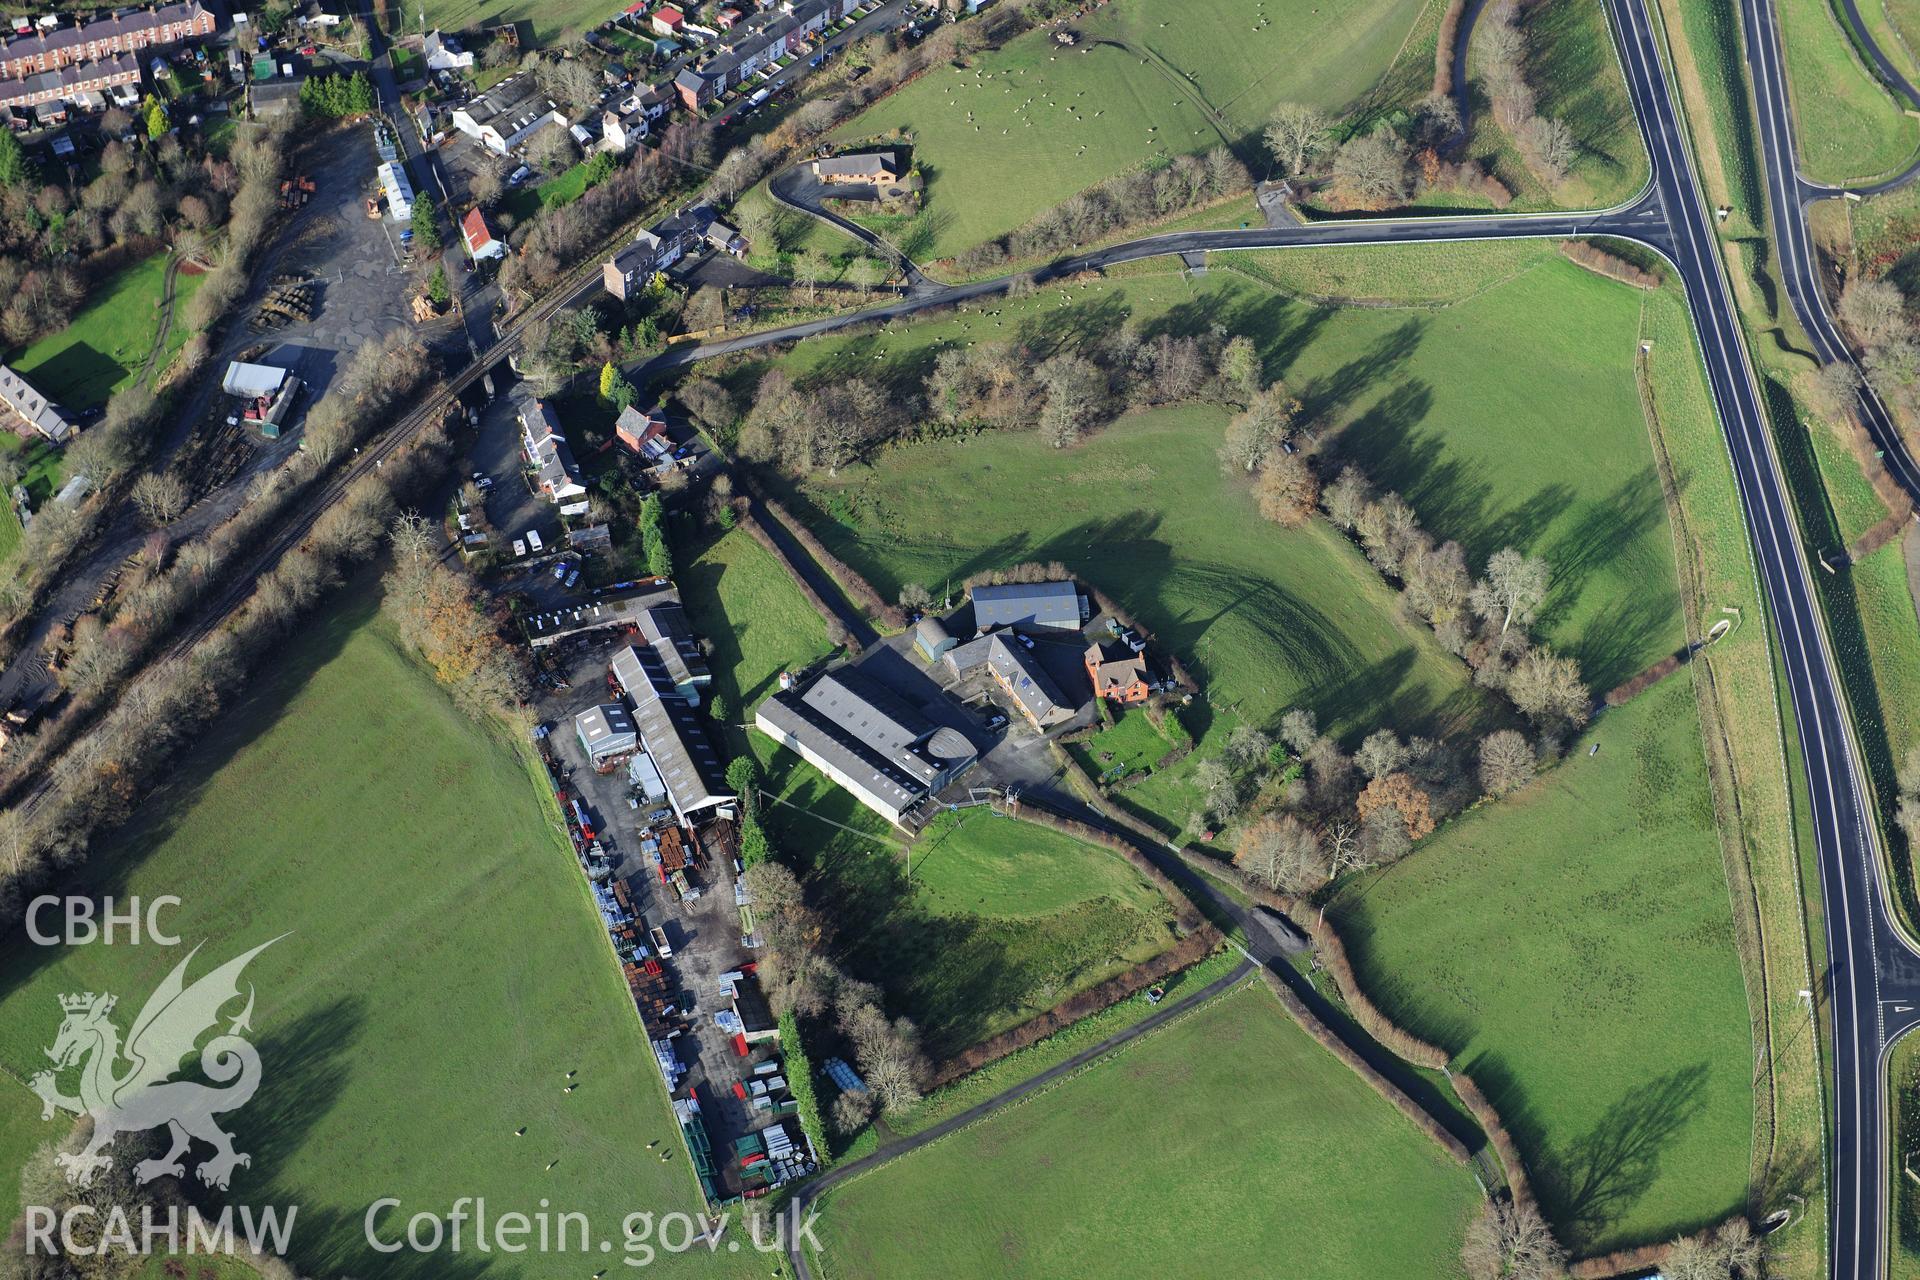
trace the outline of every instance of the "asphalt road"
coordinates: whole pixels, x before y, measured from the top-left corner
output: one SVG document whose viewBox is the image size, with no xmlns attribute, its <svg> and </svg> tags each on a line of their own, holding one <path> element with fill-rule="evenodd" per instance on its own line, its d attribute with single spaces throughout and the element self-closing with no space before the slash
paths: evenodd
<svg viewBox="0 0 1920 1280">
<path fill-rule="evenodd" d="M 1847 803 L 1829 802 L 1819 814 L 1822 828 L 1831 832 L 1820 848 L 1822 890 L 1830 910 L 1829 949 L 1836 1121 L 1831 1144 L 1830 1205 L 1831 1275 L 1837 1280 L 1879 1280 L 1886 1270 L 1891 1166 L 1886 1060 L 1894 1041 L 1920 1024 L 1920 956 L 1889 910 L 1892 897 L 1853 752 L 1838 734 L 1809 751 L 1808 770 L 1818 775 L 1829 752 L 1846 760 Z M 1854 361 L 1829 312 L 1806 222 L 1809 202 L 1838 194 L 1835 189 L 1807 182 L 1799 172 L 1780 36 L 1772 0 L 1749 0 L 1742 8 L 1750 75 L 1754 89 L 1768 199 L 1786 293 L 1821 362 Z M 1920 473 L 1879 397 L 1865 387 L 1859 415 L 1893 477 L 1920 498 Z M 1882 78 L 1912 104 L 1920 97 L 1868 37 L 1866 44 Z M 1885 182 L 1860 189 L 1861 195 L 1902 185 L 1920 173 L 1918 165 Z M 1843 0 L 1858 31 L 1865 32 L 1852 0 Z"/>
</svg>

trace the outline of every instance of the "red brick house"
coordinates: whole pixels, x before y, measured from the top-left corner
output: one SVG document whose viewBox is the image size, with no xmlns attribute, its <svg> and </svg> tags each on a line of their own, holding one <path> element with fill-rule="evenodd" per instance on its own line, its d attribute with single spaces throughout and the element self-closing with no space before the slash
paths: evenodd
<svg viewBox="0 0 1920 1280">
<path fill-rule="evenodd" d="M 1147 665 L 1144 656 L 1119 645 L 1106 645 L 1096 642 L 1089 646 L 1084 656 L 1084 662 L 1096 697 L 1127 705 L 1141 703 L 1147 700 L 1152 691 L 1147 679 Z"/>
</svg>

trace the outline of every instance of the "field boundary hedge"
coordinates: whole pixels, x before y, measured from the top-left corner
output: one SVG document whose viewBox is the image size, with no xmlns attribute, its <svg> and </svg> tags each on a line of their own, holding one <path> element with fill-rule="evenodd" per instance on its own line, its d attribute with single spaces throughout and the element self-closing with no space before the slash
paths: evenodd
<svg viewBox="0 0 1920 1280">
<path fill-rule="evenodd" d="M 1121 856 L 1158 890 L 1172 908 L 1182 935 L 1191 935 L 1203 928 L 1205 921 L 1195 903 L 1131 840 L 1054 812 L 1035 801 L 1023 797 L 1011 815 L 1015 818 L 1109 850 Z"/>
<path fill-rule="evenodd" d="M 794 564 L 764 524 L 765 517 L 756 504 L 749 500 L 742 500 L 738 505 L 745 517 L 744 526 L 751 538 L 770 553 L 807 600 L 825 620 L 838 622 L 838 612 L 821 596 L 798 566 Z M 858 657 L 863 649 L 856 637 L 849 633 L 844 642 L 848 657 Z"/>
<path fill-rule="evenodd" d="M 1112 1007 L 1158 981 L 1198 963 L 1219 947 L 1223 937 L 1212 925 L 1203 925 L 1163 952 L 1061 1002 L 1016 1027 L 968 1047 L 937 1067 L 931 1089 L 942 1088 L 1018 1051 L 1038 1043 L 1091 1016 Z"/>
</svg>

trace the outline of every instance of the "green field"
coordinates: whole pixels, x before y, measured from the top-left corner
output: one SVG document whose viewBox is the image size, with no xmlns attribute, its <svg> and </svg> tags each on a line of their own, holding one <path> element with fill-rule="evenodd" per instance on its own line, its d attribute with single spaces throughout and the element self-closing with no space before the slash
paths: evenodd
<svg viewBox="0 0 1920 1280">
<path fill-rule="evenodd" d="M 1366 988 L 1400 1026 L 1448 1048 L 1489 1094 L 1518 1141 L 1544 1205 L 1565 1241 L 1584 1254 L 1655 1240 L 1721 1220 L 1744 1204 L 1753 1118 L 1747 1012 L 1690 683 L 1680 677 L 1604 714 L 1587 737 L 1600 753 L 1580 751 L 1524 794 L 1457 819 L 1396 868 L 1349 884 L 1333 910 Z"/>
<path fill-rule="evenodd" d="M 965 1276 L 1048 1277 L 1140 1274 L 1144 1258 L 1157 1276 L 1187 1277 L 1289 1274 L 1334 1280 L 1451 1275 L 1461 1234 L 1481 1198 L 1472 1177 L 1289 1020 L 1270 993 L 1256 983 L 1238 989 L 1029 1100 L 834 1189 L 823 1201 L 816 1266 L 824 1280 Z"/>
<path fill-rule="evenodd" d="M 740 528 L 699 546 L 674 576 L 699 634 L 714 645 L 709 661 L 717 689 L 743 714 L 773 690 L 780 670 L 803 668 L 832 649 L 822 620 L 773 556 Z"/>
<path fill-rule="evenodd" d="M 1905 759 L 1909 750 L 1920 745 L 1920 623 L 1909 581 L 1901 540 L 1897 539 L 1850 566 L 1849 573 L 1859 610 L 1892 758 L 1897 762 Z"/>
<path fill-rule="evenodd" d="M 1262 341 L 1269 375 L 1285 373 L 1337 456 L 1353 456 L 1380 484 L 1400 487 L 1436 535 L 1460 539 L 1477 569 L 1501 545 L 1525 546 L 1549 559 L 1556 583 L 1539 632 L 1577 656 L 1595 690 L 1613 687 L 1681 641 L 1669 537 L 1630 366 L 1642 295 L 1573 267 L 1546 246 L 1516 246 L 1501 263 L 1486 255 L 1490 284 L 1446 309 L 1312 307 L 1216 267 L 1203 283 L 1156 275 L 1008 302 L 1000 311 L 943 317 L 874 335 L 803 343 L 786 360 L 795 375 L 891 377 L 912 390 L 938 344 L 1017 336 L 1038 344 L 1135 320 L 1148 332 L 1214 322 Z M 890 597 L 907 581 L 938 589 L 980 570 L 1027 560 L 1059 560 L 1115 597 L 1191 665 L 1209 697 L 1189 726 L 1204 739 L 1238 719 L 1269 725 L 1288 707 L 1305 702 L 1340 734 L 1369 730 L 1385 720 L 1419 732 L 1481 723 L 1488 709 L 1425 627 L 1404 620 L 1385 585 L 1348 542 L 1320 522 L 1291 532 L 1260 521 L 1245 486 L 1223 473 L 1215 455 L 1226 414 L 1206 406 L 1134 414 L 1065 452 L 1024 433 L 920 443 L 800 485 L 792 503 L 831 547 Z M 1128 793 L 1143 808 L 1183 818 L 1178 768 Z M 1499 350 L 1528 350 L 1525 363 L 1485 359 Z M 1369 268 L 1371 284 L 1391 289 L 1393 272 Z"/>
<path fill-rule="evenodd" d="M 1629 99 L 1606 9 L 1601 3 L 1532 6 L 1523 24 L 1528 44 L 1527 75 L 1537 94 L 1540 115 L 1566 121 L 1577 143 L 1577 155 L 1567 180 L 1551 191 L 1534 178 L 1488 110 L 1475 110 L 1467 154 L 1480 160 L 1516 194 L 1516 207 L 1605 208 L 1633 199 L 1648 180 L 1649 168 L 1643 141 Z"/>
<path fill-rule="evenodd" d="M 1336 7 L 1310 0 L 1195 0 L 1175 14 L 1146 0 L 1116 0 L 1084 24 L 1078 46 L 1061 49 L 1043 28 L 1026 34 L 960 68 L 937 66 L 836 131 L 838 139 L 855 140 L 902 131 L 911 135 L 926 184 L 929 258 L 949 257 L 1026 223 L 1076 193 L 1125 170 L 1227 143 L 1255 159 L 1253 138 L 1276 103 L 1297 99 L 1337 112 L 1366 92 L 1389 66 L 1428 0 L 1352 0 Z"/>
<path fill-rule="evenodd" d="M 1902 113 L 1901 107 L 1866 69 L 1828 0 L 1778 0 L 1776 7 L 1796 121 L 1801 169 L 1809 179 L 1834 184 L 1889 174 L 1910 161 L 1920 143 L 1920 123 Z M 1862 9 L 1871 8 L 1875 0 L 1867 0 Z"/>
<path fill-rule="evenodd" d="M 558 3 L 532 0 L 434 0 L 422 6 L 426 28 L 460 32 L 482 27 L 525 22 L 532 26 L 534 44 L 553 45 L 568 31 L 586 32 L 617 15 L 618 8 L 575 0 L 562 0 Z M 420 23 L 413 11 L 407 11 L 402 22 L 393 27 L 394 32 L 416 33 Z"/>
<path fill-rule="evenodd" d="M 65 329 L 38 340 L 11 362 L 45 394 L 73 410 L 102 405 L 110 395 L 133 381 L 141 371 L 158 337 L 167 258 L 162 252 L 124 269 L 93 291 L 88 301 Z M 183 272 L 176 277 L 176 315 L 183 309 L 205 276 Z M 183 322 L 171 325 L 160 365 L 183 345 L 188 335 Z"/>
<path fill-rule="evenodd" d="M 885 988 L 889 1006 L 911 1017 L 924 1033 L 929 1051 L 937 1060 L 1012 1026 L 1131 965 L 1162 951 L 1175 940 L 1171 910 L 1165 899 L 1118 854 L 980 808 L 936 819 L 903 857 L 875 846 L 824 851 L 811 859 L 817 895 L 834 913 L 851 970 Z"/>
<path fill-rule="evenodd" d="M 620 1218 L 632 1211 L 694 1210 L 700 1200 L 637 1019 L 583 885 L 519 748 L 469 721 L 392 642 L 363 591 L 279 655 L 247 703 L 222 721 L 128 835 L 95 857 L 95 876 L 115 894 L 179 894 L 178 932 L 207 946 L 194 971 L 286 932 L 247 972 L 259 994 L 253 1024 L 265 1069 L 260 1096 L 228 1120 L 254 1163 L 235 1178 L 233 1196 L 246 1204 L 299 1204 L 295 1258 L 307 1274 L 386 1273 L 392 1265 L 362 1245 L 362 1215 L 377 1196 L 399 1196 L 407 1211 L 445 1212 L 459 1195 L 485 1196 L 494 1211 L 537 1210 L 541 1198 L 589 1214 L 596 1229 L 618 1239 Z M 14 1080 L 35 1070 L 59 1020 L 58 993 L 113 989 L 134 1007 L 182 956 L 168 947 L 92 946 L 53 951 L 11 948 L 0 966 L 0 1063 Z M 9 1087 L 0 1117 L 0 1153 L 13 1165 L 29 1145 L 57 1135 L 22 1090 Z M 767 1266 L 722 1254 L 719 1261 L 666 1260 L 684 1274 L 765 1275 Z M 416 1274 L 472 1275 L 473 1260 L 443 1259 Z M 0 1216 L 15 1211 L 12 1167 L 0 1175 Z M 578 1071 L 576 1093 L 562 1093 L 568 1071 Z"/>
<path fill-rule="evenodd" d="M 1889 1280 L 1920 1280 L 1920 1186 L 1904 1174 L 1904 1167 L 1920 1146 L 1920 1039 L 1910 1034 L 1896 1045 L 1889 1061 L 1888 1072 L 1894 1123 L 1891 1139 L 1893 1167 L 1888 1174 L 1894 1201 L 1893 1221 L 1890 1225 L 1894 1248 L 1890 1251 L 1888 1270 Z"/>
</svg>

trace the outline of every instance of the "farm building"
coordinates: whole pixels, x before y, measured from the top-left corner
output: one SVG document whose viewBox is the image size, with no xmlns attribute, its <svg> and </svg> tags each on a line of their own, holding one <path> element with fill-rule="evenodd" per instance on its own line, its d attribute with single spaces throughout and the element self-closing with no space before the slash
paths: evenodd
<svg viewBox="0 0 1920 1280">
<path fill-rule="evenodd" d="M 300 108 L 300 93 L 303 81 L 299 77 L 261 82 L 250 82 L 246 90 L 250 115 L 254 120 L 264 120 L 298 112 Z"/>
<path fill-rule="evenodd" d="M 826 184 L 870 184 L 886 186 L 896 184 L 899 180 L 895 157 L 890 151 L 826 157 L 814 160 L 810 165 L 812 174 Z"/>
<path fill-rule="evenodd" d="M 936 618 L 928 616 L 916 623 L 914 645 L 917 650 L 929 664 L 937 661 L 956 646 L 956 642 L 945 626 Z"/>
<path fill-rule="evenodd" d="M 1145 656 L 1122 645 L 1096 642 L 1090 645 L 1084 656 L 1084 662 L 1093 686 L 1095 696 L 1124 704 L 1144 702 L 1152 692 Z"/>
<path fill-rule="evenodd" d="M 382 162 L 377 168 L 377 175 L 390 211 L 396 220 L 404 222 L 411 219 L 414 193 L 402 164 L 395 162 Z"/>
<path fill-rule="evenodd" d="M 504 156 L 547 123 L 558 123 L 564 128 L 567 121 L 554 101 L 541 92 L 531 73 L 521 72 L 508 77 L 489 90 L 455 109 L 451 118 L 456 129 L 480 142 L 495 154 Z"/>
<path fill-rule="evenodd" d="M 633 622 L 645 643 L 624 646 L 615 652 L 611 661 L 612 676 L 626 694 L 637 701 L 648 694 L 676 698 L 697 707 L 701 689 L 711 683 L 711 673 L 682 609 L 676 602 L 639 610 Z"/>
<path fill-rule="evenodd" d="M 23 420 L 43 437 L 56 444 L 64 442 L 72 433 L 73 425 L 60 407 L 9 366 L 0 365 L 0 404 Z"/>
<path fill-rule="evenodd" d="M 642 745 L 659 772 L 673 810 L 688 827 L 733 803 L 736 798 L 726 787 L 721 759 L 706 734 L 692 705 L 678 697 L 663 697 L 649 685 L 636 694 L 634 717 Z"/>
<path fill-rule="evenodd" d="M 677 597 L 667 579 L 645 579 L 631 594 L 602 596 L 588 603 L 528 615 L 524 622 L 531 648 L 543 648 L 570 637 L 605 630 L 622 630 L 637 627 L 639 615 L 647 609 L 663 603 L 677 603 Z"/>
<path fill-rule="evenodd" d="M 1076 707 L 1065 698 L 1017 633 L 1002 630 L 973 640 L 952 649 L 945 656 L 945 660 L 955 675 L 964 675 L 983 664 L 996 683 L 1012 700 L 1033 728 L 1043 731 L 1073 718 Z"/>
<path fill-rule="evenodd" d="M 575 718 L 576 733 L 593 766 L 598 770 L 632 753 L 639 744 L 633 721 L 624 706 L 618 703 L 605 703 L 579 713 Z"/>
<path fill-rule="evenodd" d="M 953 781 L 976 761 L 975 748 L 959 731 L 935 725 L 876 682 L 854 670 L 845 668 L 823 674 L 808 685 L 775 693 L 762 702 L 756 712 L 756 727 L 809 761 L 871 809 L 900 826 L 917 806 Z"/>
<path fill-rule="evenodd" d="M 1070 580 L 1049 582 L 975 587 L 972 592 L 976 632 L 983 632 L 1007 626 L 1028 630 L 1076 630 L 1086 623 L 1088 614 L 1084 599 Z"/>
</svg>

